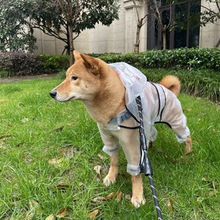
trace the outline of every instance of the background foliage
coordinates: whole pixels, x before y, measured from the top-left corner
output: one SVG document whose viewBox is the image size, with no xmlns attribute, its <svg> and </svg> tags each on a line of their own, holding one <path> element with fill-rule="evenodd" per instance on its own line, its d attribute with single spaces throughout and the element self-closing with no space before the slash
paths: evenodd
<svg viewBox="0 0 220 220">
<path fill-rule="evenodd" d="M 121 62 L 126 62 L 140 69 L 145 74 L 146 74 L 149 80 L 157 82 L 168 72 L 179 77 L 182 84 L 182 90 L 188 94 L 197 95 L 195 96 L 205 97 L 215 101 L 220 101 L 220 49 L 177 49 L 175 50 L 156 50 L 148 51 L 135 55 L 133 53 L 127 54 L 91 54 L 92 56 L 100 58 L 108 63 Z M 37 56 L 30 53 L 0 53 L 0 76 L 10 76 L 35 75 L 45 73 L 49 74 L 61 72 L 64 77 L 65 71 L 69 67 L 68 56 L 44 55 Z M 166 71 L 162 69 L 164 68 L 168 69 Z"/>
<path fill-rule="evenodd" d="M 126 62 L 132 65 L 139 66 L 145 68 L 171 68 L 178 69 L 182 68 L 187 69 L 212 69 L 220 72 L 220 50 L 216 48 L 217 49 L 208 49 L 190 48 L 192 49 L 184 48 L 169 50 L 152 50 L 140 53 L 141 54 L 135 55 L 133 53 L 127 54 L 110 54 L 102 55 L 99 57 L 109 63 L 118 62 Z"/>
<path fill-rule="evenodd" d="M 33 37 L 33 29 L 30 28 L 28 21 L 27 16 L 25 13 L 24 7 L 19 3 L 20 1 L 9 0 L 5 1 L 6 0 L 0 0 L 0 27 L 1 25 L 0 32 L 0 51 L 4 52 L 5 51 L 32 51 L 37 48 L 36 47 L 35 45 L 36 41 L 35 37 Z"/>
<path fill-rule="evenodd" d="M 44 33 L 50 36 L 52 36 L 62 41 L 66 44 L 67 53 L 70 54 L 70 65 L 73 61 L 72 51 L 74 50 L 73 40 L 78 37 L 81 32 L 86 29 L 93 29 L 98 22 L 104 25 L 110 25 L 114 19 L 118 19 L 118 12 L 119 6 L 117 1 L 113 0 L 68 0 L 65 1 L 61 0 L 7 0 L 0 0 L 0 26 L 3 26 L 0 30 L 0 51 L 33 51 L 34 47 L 35 39 L 33 36 L 34 29 L 39 29 Z"/>
<path fill-rule="evenodd" d="M 42 74 L 43 67 L 42 64 L 40 57 L 31 53 L 22 53 L 16 52 L 12 53 L 8 52 L 9 53 L 0 53 L 0 77 L 3 76 L 16 76 L 33 75 L 37 75 Z"/>
</svg>

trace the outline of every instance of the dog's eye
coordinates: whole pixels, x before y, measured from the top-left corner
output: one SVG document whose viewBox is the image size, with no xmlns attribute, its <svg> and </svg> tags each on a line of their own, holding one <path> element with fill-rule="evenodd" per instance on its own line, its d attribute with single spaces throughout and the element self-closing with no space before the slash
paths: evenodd
<svg viewBox="0 0 220 220">
<path fill-rule="evenodd" d="M 75 81 L 76 80 L 79 78 L 76 76 L 72 76 L 72 78 L 71 79 Z"/>
</svg>

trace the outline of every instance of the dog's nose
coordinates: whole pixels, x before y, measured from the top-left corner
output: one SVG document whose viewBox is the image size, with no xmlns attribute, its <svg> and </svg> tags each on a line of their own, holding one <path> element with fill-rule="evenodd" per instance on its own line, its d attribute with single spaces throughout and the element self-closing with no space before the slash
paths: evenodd
<svg viewBox="0 0 220 220">
<path fill-rule="evenodd" d="M 54 90 L 51 90 L 50 93 L 49 93 L 52 98 L 55 98 L 57 94 L 58 93 Z"/>
</svg>

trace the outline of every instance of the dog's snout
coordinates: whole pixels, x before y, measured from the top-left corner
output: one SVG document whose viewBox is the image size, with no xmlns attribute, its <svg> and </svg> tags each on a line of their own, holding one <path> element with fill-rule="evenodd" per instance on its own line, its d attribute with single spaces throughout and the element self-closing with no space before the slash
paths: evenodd
<svg viewBox="0 0 220 220">
<path fill-rule="evenodd" d="M 49 93 L 52 98 L 55 98 L 57 94 L 58 93 L 54 90 L 51 90 L 50 93 Z"/>
</svg>

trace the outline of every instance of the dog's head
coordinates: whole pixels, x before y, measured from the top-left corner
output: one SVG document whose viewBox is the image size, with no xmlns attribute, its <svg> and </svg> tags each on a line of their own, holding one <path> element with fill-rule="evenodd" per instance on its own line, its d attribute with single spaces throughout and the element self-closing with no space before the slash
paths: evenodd
<svg viewBox="0 0 220 220">
<path fill-rule="evenodd" d="M 102 61 L 96 58 L 91 57 L 87 55 L 74 51 L 75 63 L 67 70 L 66 75 L 66 79 L 62 83 L 52 90 L 50 92 L 50 96 L 56 100 L 63 102 L 73 100 L 80 100 L 84 101 L 93 99 L 93 98 L 99 91 L 101 83 L 102 74 L 102 70 L 101 66 L 103 65 Z"/>
</svg>

